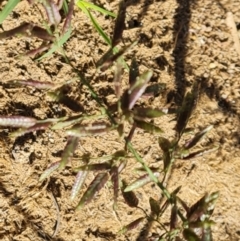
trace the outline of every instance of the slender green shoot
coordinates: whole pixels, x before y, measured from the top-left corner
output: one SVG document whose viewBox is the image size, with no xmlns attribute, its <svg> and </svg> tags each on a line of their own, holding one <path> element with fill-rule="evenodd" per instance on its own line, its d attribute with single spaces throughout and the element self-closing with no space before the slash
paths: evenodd
<svg viewBox="0 0 240 241">
<path fill-rule="evenodd" d="M 97 22 L 91 13 L 85 5 L 85 4 L 82 3 L 82 1 L 78 1 L 77 4 L 77 5 L 90 19 L 93 25 L 98 32 L 102 37 L 107 44 L 111 46 L 111 41 L 110 39 L 103 30 Z"/>
<path fill-rule="evenodd" d="M 9 0 L 2 11 L 0 13 L 0 24 L 2 24 L 2 23 L 12 11 L 15 7 L 20 1 L 21 0 Z"/>
<path fill-rule="evenodd" d="M 105 15 L 108 15 L 112 17 L 116 18 L 116 14 L 112 12 L 102 8 L 96 5 L 86 1 L 79 0 L 76 4 L 78 5 L 80 1 L 86 8 L 90 8 L 101 13 Z"/>
<path fill-rule="evenodd" d="M 58 50 L 62 50 L 61 49 L 63 45 L 64 44 L 65 44 L 70 37 L 71 35 L 71 30 L 72 32 L 71 28 L 62 36 L 61 37 L 58 41 L 56 41 L 47 53 L 43 55 L 39 58 L 37 60 L 39 61 L 43 59 L 44 58 L 48 57 L 56 51 Z"/>
</svg>

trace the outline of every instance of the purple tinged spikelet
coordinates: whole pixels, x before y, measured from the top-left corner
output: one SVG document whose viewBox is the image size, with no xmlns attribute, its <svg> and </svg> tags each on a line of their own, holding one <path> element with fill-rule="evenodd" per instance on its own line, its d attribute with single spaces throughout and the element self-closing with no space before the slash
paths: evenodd
<svg viewBox="0 0 240 241">
<path fill-rule="evenodd" d="M 87 171 L 79 171 L 76 176 L 74 184 L 72 188 L 71 195 L 71 200 L 74 200 L 77 195 L 82 187 L 84 183 L 88 173 Z"/>
<path fill-rule="evenodd" d="M 20 116 L 1 116 L 0 119 L 0 124 L 1 126 L 18 127 L 27 128 L 35 125 L 37 121 L 36 119 L 28 117 Z"/>
</svg>

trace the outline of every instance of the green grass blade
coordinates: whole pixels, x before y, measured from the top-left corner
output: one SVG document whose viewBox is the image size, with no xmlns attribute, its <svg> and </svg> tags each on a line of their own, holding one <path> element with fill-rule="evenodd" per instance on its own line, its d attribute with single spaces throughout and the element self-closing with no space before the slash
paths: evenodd
<svg viewBox="0 0 240 241">
<path fill-rule="evenodd" d="M 12 11 L 15 7 L 20 1 L 21 0 L 9 0 L 7 4 L 5 6 L 3 10 L 1 11 L 0 16 L 0 24 L 2 24 L 2 23 Z"/>
<path fill-rule="evenodd" d="M 90 12 L 85 6 L 82 2 L 83 1 L 79 1 L 77 4 L 77 5 L 90 19 L 92 23 L 95 28 L 99 33 L 107 44 L 111 46 L 111 41 L 110 39 L 105 33 L 95 19 Z"/>
<path fill-rule="evenodd" d="M 44 58 L 48 57 L 56 51 L 61 48 L 64 43 L 66 43 L 66 41 L 70 38 L 71 34 L 71 29 L 70 29 L 57 41 L 59 42 L 55 42 L 50 50 L 45 54 L 39 58 L 37 60 L 39 61 L 43 59 Z"/>
<path fill-rule="evenodd" d="M 64 0 L 63 5 L 64 14 L 67 15 L 69 9 L 68 8 L 68 4 L 66 0 Z"/>
<path fill-rule="evenodd" d="M 90 8 L 101 13 L 105 15 L 108 15 L 113 17 L 116 18 L 116 14 L 100 7 L 96 5 L 89 2 L 83 1 L 80 0 L 80 1 L 79 1 L 75 4 L 79 5 L 77 4 L 80 2 L 87 8 Z"/>
<path fill-rule="evenodd" d="M 154 181 L 162 191 L 166 198 L 170 201 L 172 200 L 171 197 L 171 195 L 163 185 L 162 183 L 158 181 L 158 179 L 147 165 L 144 161 L 139 155 L 133 147 L 131 143 L 129 141 L 127 145 L 127 146 L 129 150 L 134 156 L 137 161 L 141 164 L 149 175 L 151 177 L 152 181 Z"/>
</svg>

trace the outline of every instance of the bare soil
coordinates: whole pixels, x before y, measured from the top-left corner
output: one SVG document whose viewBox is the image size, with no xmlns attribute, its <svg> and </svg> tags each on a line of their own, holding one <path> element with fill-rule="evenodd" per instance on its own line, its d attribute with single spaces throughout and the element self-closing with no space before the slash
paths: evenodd
<svg viewBox="0 0 240 241">
<path fill-rule="evenodd" d="M 195 202 L 207 192 L 219 191 L 220 195 L 213 214 L 213 236 L 214 240 L 240 240 L 240 118 L 240 57 L 235 49 L 230 29 L 226 24 L 227 12 L 232 12 L 240 35 L 240 7 L 239 0 L 204 0 L 200 1 L 194 0 L 130 0 L 127 10 L 126 28 L 123 38 L 125 45 L 136 39 L 140 42 L 125 58 L 128 64 L 134 56 L 139 63 L 141 72 L 151 68 L 154 72 L 152 83 L 166 83 L 166 90 L 163 94 L 140 101 L 149 106 L 159 108 L 169 106 L 179 106 L 184 96 L 195 80 L 201 83 L 201 93 L 197 107 L 188 125 L 196 131 L 213 124 L 213 129 L 201 143 L 202 148 L 213 144 L 221 146 L 216 152 L 188 161 L 176 161 L 167 185 L 170 191 L 181 185 L 180 197 L 190 205 Z M 73 203 L 69 198 L 75 176 L 70 166 L 60 173 L 56 173 L 46 181 L 39 183 L 39 177 L 49 164 L 59 160 L 66 141 L 64 132 L 51 130 L 29 134 L 13 140 L 8 135 L 14 130 L 7 128 L 1 128 L 0 136 L 0 239 L 4 241 L 51 240 L 56 241 L 121 240 L 149 240 L 141 235 L 141 229 L 148 226 L 147 222 L 130 232 L 127 236 L 117 234 L 121 227 L 142 216 L 142 212 L 127 206 L 120 197 L 116 216 L 113 210 L 113 190 L 107 185 L 92 202 L 79 212 L 75 212 L 75 208 L 84 191 L 83 189 Z M 4 84 L 10 80 L 31 78 L 36 80 L 56 83 L 73 80 L 76 76 L 57 52 L 49 58 L 39 62 L 27 57 L 18 59 L 18 56 L 40 44 L 38 40 L 16 37 L 0 41 L 0 114 L 32 116 L 39 119 L 52 118 L 79 113 L 89 114 L 100 114 L 99 106 L 92 98 L 87 88 L 76 82 L 68 90 L 68 95 L 79 103 L 74 110 L 50 100 L 44 92 L 26 88 L 6 88 Z M 95 74 L 95 64 L 108 47 L 92 26 L 89 20 L 80 10 L 76 9 L 73 21 L 74 32 L 65 46 L 67 55 L 77 69 L 83 72 L 103 101 L 109 105 L 115 103 L 116 99 L 113 88 L 113 71 Z M 113 153 L 124 148 L 124 143 L 115 132 L 105 135 L 82 139 L 74 158 L 73 164 L 78 165 L 78 158 L 85 154 L 97 157 Z M 158 143 L 158 137 L 137 129 L 133 139 L 134 147 L 149 165 L 160 163 L 161 152 Z M 30 7 L 26 1 L 21 1 L 15 10 L 3 23 L 4 30 L 12 29 L 24 21 L 39 22 L 35 9 Z M 161 191 L 155 186 L 150 184 L 136 192 L 140 201 L 139 206 L 149 212 L 149 196 L 158 200 L 161 196 Z M 164 130 L 163 136 L 173 138 L 175 134 L 174 128 L 175 120 L 171 117 L 158 118 L 155 123 Z M 99 23 L 108 34 L 112 36 L 114 20 L 96 13 Z M 131 170 L 140 165 L 130 158 L 128 168 L 123 173 L 123 178 L 129 181 L 139 175 Z M 117 12 L 119 1 L 98 0 L 93 2 L 111 11 Z M 154 225 L 149 230 L 148 237 L 160 231 L 158 226 Z M 87 183 L 91 182 L 94 174 L 90 174 Z M 164 222 L 170 219 L 166 216 Z M 124 81 L 126 87 L 127 77 Z"/>
</svg>

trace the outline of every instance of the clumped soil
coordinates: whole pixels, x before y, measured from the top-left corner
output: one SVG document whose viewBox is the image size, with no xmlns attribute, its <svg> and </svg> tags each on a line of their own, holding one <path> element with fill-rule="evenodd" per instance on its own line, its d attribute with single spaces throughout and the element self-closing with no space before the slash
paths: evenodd
<svg viewBox="0 0 240 241">
<path fill-rule="evenodd" d="M 200 144 L 203 148 L 214 144 L 220 146 L 216 152 L 188 161 L 176 161 L 168 182 L 168 190 L 174 190 L 177 186 L 182 186 L 179 196 L 190 206 L 207 192 L 219 191 L 220 195 L 212 217 L 215 223 L 213 227 L 213 240 L 240 240 L 240 192 L 240 121 L 240 59 L 235 48 L 230 30 L 226 24 L 227 12 L 232 12 L 238 29 L 240 25 L 240 9 L 239 0 L 226 1 L 222 0 L 211 1 L 169 0 L 164 1 L 150 0 L 130 0 L 127 10 L 126 27 L 123 38 L 123 44 L 127 44 L 136 39 L 140 41 L 137 46 L 124 57 L 128 64 L 134 56 L 139 64 L 141 72 L 147 69 L 152 69 L 154 73 L 151 83 L 166 83 L 166 90 L 161 94 L 139 102 L 155 108 L 179 106 L 185 94 L 196 80 L 200 83 L 201 91 L 197 107 L 188 125 L 198 131 L 209 125 L 215 126 Z M 148 240 L 141 237 L 141 228 L 148 227 L 146 223 L 130 232 L 127 236 L 117 234 L 121 227 L 142 216 L 141 210 L 128 207 L 120 196 L 116 215 L 113 209 L 113 195 L 111 187 L 107 185 L 90 204 L 76 213 L 75 208 L 84 190 L 81 191 L 75 201 L 70 201 L 69 197 L 75 176 L 70 166 L 60 173 L 55 173 L 46 181 L 39 183 L 39 177 L 49 164 L 59 160 L 67 140 L 63 132 L 49 130 L 26 135 L 13 140 L 8 137 L 13 130 L 8 128 L 0 128 L 0 237 L 2 241 L 53 240 L 65 241 L 110 240 Z M 18 56 L 40 44 L 38 40 L 14 37 L 10 39 L 0 41 L 0 114 L 32 116 L 39 119 L 52 118 L 79 113 L 90 114 L 100 113 L 99 106 L 92 98 L 87 88 L 78 81 L 66 90 L 68 96 L 80 103 L 72 110 L 61 104 L 54 102 L 47 98 L 44 92 L 27 88 L 6 88 L 5 84 L 10 80 L 19 79 L 32 79 L 57 83 L 73 80 L 76 76 L 57 53 L 49 58 L 39 62 L 27 57 L 18 59 Z M 74 30 L 70 39 L 65 46 L 67 55 L 77 69 L 83 72 L 105 104 L 112 105 L 116 100 L 113 88 L 113 74 L 110 70 L 105 73 L 95 73 L 95 63 L 108 48 L 91 24 L 88 18 L 80 11 L 76 9 L 73 20 Z M 78 158 L 85 154 L 97 157 L 113 153 L 124 148 L 124 143 L 115 132 L 109 134 L 81 139 L 79 147 L 74 156 L 73 165 L 79 165 Z M 133 145 L 148 164 L 161 165 L 161 153 L 156 136 L 137 129 L 133 139 Z M 21 1 L 15 10 L 3 23 L 4 30 L 12 29 L 24 21 L 38 23 L 39 20 L 35 10 L 28 5 L 27 1 Z M 139 206 L 149 213 L 149 196 L 159 200 L 161 193 L 157 187 L 151 184 L 136 191 L 139 201 Z M 157 119 L 155 123 L 164 130 L 163 136 L 173 139 L 175 121 L 172 116 Z M 99 23 L 108 34 L 112 36 L 114 20 L 96 13 Z M 121 175 L 129 181 L 139 175 L 132 170 L 140 165 L 130 157 L 128 167 Z M 117 12 L 119 1 L 98 0 L 93 2 L 111 11 Z M 159 232 L 159 228 L 155 224 L 150 228 L 148 236 Z M 90 174 L 86 184 L 91 182 L 94 174 Z M 163 222 L 167 225 L 169 219 L 166 215 Z M 125 76 L 123 87 L 128 83 Z"/>
</svg>

